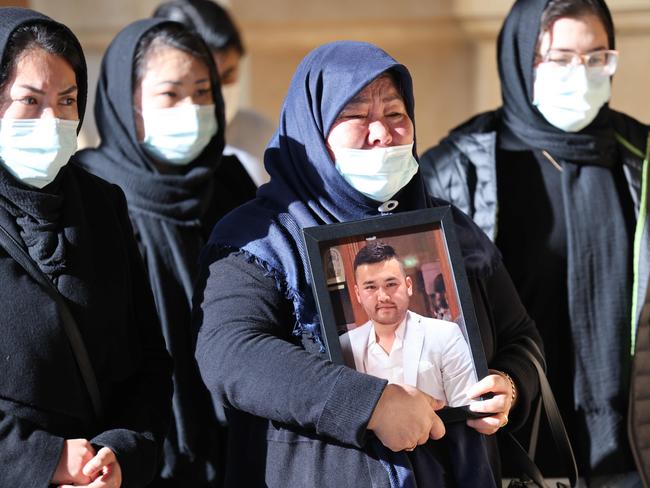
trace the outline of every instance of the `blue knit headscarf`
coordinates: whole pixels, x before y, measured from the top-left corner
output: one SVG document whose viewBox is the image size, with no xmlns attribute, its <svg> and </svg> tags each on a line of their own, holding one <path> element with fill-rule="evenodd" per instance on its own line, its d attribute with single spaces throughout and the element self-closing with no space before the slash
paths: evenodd
<svg viewBox="0 0 650 488">
<path fill-rule="evenodd" d="M 216 225 L 209 243 L 225 249 L 240 249 L 275 278 L 279 288 L 293 302 L 296 320 L 295 335 L 306 333 L 320 343 L 319 321 L 313 296 L 301 231 L 305 227 L 356 220 L 379 215 L 378 202 L 366 197 L 348 184 L 337 171 L 326 147 L 326 138 L 339 113 L 352 98 L 377 77 L 388 71 L 392 74 L 403 97 L 409 117 L 414 121 L 414 107 L 412 81 L 409 71 L 377 46 L 362 42 L 340 41 L 321 46 L 308 54 L 297 68 L 281 111 L 278 128 L 265 153 L 265 167 L 271 177 L 270 182 L 260 188 L 256 199 L 232 212 Z M 463 215 L 458 211 L 455 215 L 458 236 L 468 269 L 484 269 L 492 267 L 497 253 L 484 235 Z M 407 185 L 392 198 L 400 202 L 395 212 L 425 208 L 434 205 L 425 192 L 418 172 Z"/>
</svg>

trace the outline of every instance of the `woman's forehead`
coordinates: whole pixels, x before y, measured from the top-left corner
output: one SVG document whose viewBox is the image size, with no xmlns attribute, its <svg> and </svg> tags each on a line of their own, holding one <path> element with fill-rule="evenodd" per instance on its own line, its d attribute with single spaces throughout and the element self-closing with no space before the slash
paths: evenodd
<svg viewBox="0 0 650 488">
<path fill-rule="evenodd" d="M 20 78 L 25 82 L 31 80 L 36 84 L 43 83 L 59 86 L 65 84 L 72 84 L 76 83 L 76 74 L 66 59 L 61 56 L 50 53 L 39 47 L 30 47 L 19 54 L 16 60 L 14 71 L 14 78 Z"/>
<path fill-rule="evenodd" d="M 346 106 L 369 103 L 374 99 L 380 99 L 382 102 L 387 103 L 396 100 L 404 101 L 403 100 L 392 77 L 387 74 L 382 74 L 367 85 L 361 90 L 351 99 L 347 102 Z"/>
</svg>

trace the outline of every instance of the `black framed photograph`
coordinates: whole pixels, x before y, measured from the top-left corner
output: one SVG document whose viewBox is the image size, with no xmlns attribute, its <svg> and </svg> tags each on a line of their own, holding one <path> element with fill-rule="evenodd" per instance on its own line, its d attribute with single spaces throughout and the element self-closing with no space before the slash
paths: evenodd
<svg viewBox="0 0 650 488">
<path fill-rule="evenodd" d="M 487 375 L 487 366 L 460 248 L 457 241 L 450 206 L 444 206 L 342 223 L 305 228 L 303 234 L 327 353 L 331 361 L 386 379 L 390 382 L 414 386 L 438 399 L 444 400 L 448 407 L 439 413 L 445 422 L 462 420 L 471 415 L 467 407 L 470 402 L 465 393 L 468 387 Z"/>
</svg>

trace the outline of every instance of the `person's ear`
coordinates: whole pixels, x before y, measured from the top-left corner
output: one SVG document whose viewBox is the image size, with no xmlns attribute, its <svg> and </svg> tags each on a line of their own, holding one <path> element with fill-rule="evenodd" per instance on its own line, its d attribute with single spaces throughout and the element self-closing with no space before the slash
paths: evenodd
<svg viewBox="0 0 650 488">
<path fill-rule="evenodd" d="M 411 297 L 413 293 L 413 287 L 412 280 L 408 275 L 405 279 L 406 284 L 407 288 L 407 293 L 409 297 Z"/>
<path fill-rule="evenodd" d="M 358 285 L 355 284 L 354 286 L 355 292 L 356 297 L 359 304 L 362 304 L 360 295 Z"/>
</svg>

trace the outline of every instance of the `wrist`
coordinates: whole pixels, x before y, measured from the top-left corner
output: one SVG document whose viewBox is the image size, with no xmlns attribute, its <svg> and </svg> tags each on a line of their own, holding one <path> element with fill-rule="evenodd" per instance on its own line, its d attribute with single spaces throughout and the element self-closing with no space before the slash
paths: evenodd
<svg viewBox="0 0 650 488">
<path fill-rule="evenodd" d="M 510 399 L 511 397 L 511 408 L 514 406 L 518 398 L 518 391 L 515 383 L 512 377 L 506 372 L 494 369 L 489 370 L 492 374 L 496 374 L 504 378 L 510 386 L 511 392 Z"/>
<path fill-rule="evenodd" d="M 380 396 L 373 410 L 371 415 L 367 426 L 367 430 L 374 431 L 375 429 L 381 422 L 380 418 L 382 413 L 383 404 L 385 401 L 387 396 L 390 395 L 390 389 L 391 385 L 387 384 Z"/>
</svg>

